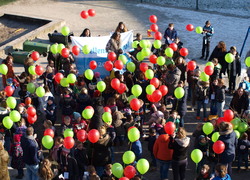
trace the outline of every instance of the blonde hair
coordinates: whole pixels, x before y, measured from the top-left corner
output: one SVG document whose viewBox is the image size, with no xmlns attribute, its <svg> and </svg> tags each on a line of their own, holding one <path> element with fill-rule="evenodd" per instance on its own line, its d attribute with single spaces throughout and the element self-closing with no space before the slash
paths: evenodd
<svg viewBox="0 0 250 180">
<path fill-rule="evenodd" d="M 45 180 L 51 180 L 53 177 L 53 173 L 51 167 L 51 161 L 50 163 L 49 159 L 44 159 L 41 164 L 40 173 L 41 177 Z"/>
<path fill-rule="evenodd" d="M 3 150 L 4 148 L 3 143 L 4 142 L 0 140 L 0 150 Z"/>
<path fill-rule="evenodd" d="M 181 127 L 180 126 L 177 132 L 177 134 L 178 134 L 180 139 L 185 138 L 187 133 L 186 132 L 185 128 Z"/>
</svg>

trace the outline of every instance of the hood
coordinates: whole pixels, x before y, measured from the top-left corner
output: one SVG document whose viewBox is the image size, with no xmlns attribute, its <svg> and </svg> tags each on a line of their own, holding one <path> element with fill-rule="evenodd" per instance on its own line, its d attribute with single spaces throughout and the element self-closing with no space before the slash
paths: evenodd
<svg viewBox="0 0 250 180">
<path fill-rule="evenodd" d="M 188 146 L 190 142 L 190 138 L 188 137 L 187 137 L 180 139 L 176 138 L 175 140 L 179 146 L 180 145 L 182 147 L 187 147 Z"/>
</svg>

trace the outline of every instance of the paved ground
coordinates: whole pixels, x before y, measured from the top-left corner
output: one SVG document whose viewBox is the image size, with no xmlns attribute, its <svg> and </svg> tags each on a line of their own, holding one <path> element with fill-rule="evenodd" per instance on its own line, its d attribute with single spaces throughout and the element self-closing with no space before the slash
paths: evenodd
<svg viewBox="0 0 250 180">
<path fill-rule="evenodd" d="M 248 26 L 249 26 L 249 19 L 227 16 L 220 14 L 214 14 L 206 12 L 202 12 L 156 6 L 141 4 L 137 4 L 138 1 L 101 0 L 97 1 L 93 0 L 81 1 L 73 0 L 63 1 L 57 0 L 53 1 L 47 0 L 21 0 L 6 6 L 0 7 L 1 12 L 15 13 L 27 15 L 31 16 L 34 15 L 46 18 L 47 17 L 58 19 L 64 19 L 66 23 L 74 33 L 76 36 L 80 35 L 83 29 L 87 27 L 92 30 L 92 36 L 103 35 L 107 35 L 116 28 L 119 21 L 124 21 L 129 29 L 133 29 L 136 34 L 138 32 L 143 34 L 143 37 L 146 37 L 146 32 L 150 25 L 148 18 L 151 14 L 155 14 L 158 18 L 160 31 L 164 31 L 168 23 L 174 22 L 182 40 L 190 52 L 189 59 L 200 57 L 201 43 L 201 37 L 193 32 L 190 35 L 185 29 L 185 25 L 191 23 L 197 26 L 202 26 L 206 20 L 210 19 L 215 27 L 215 31 L 216 33 L 212 41 L 211 47 L 213 48 L 219 40 L 224 40 L 228 46 L 235 45 L 240 49 Z M 190 135 L 195 128 L 197 122 L 195 119 L 195 113 L 189 111 L 186 116 L 186 124 L 185 126 Z M 96 13 L 95 17 L 91 17 L 86 20 L 82 19 L 79 14 L 83 10 L 87 10 L 91 8 L 95 9 Z M 190 159 L 187 171 L 187 180 L 192 180 L 195 176 L 195 165 Z M 247 175 L 250 175 L 250 173 L 243 172 L 239 175 L 234 171 L 233 179 L 237 179 L 248 180 Z M 144 176 L 148 179 L 159 179 L 159 175 L 158 172 L 149 172 Z M 115 148 L 116 157 L 116 161 L 121 161 L 121 155 L 125 148 Z M 15 72 L 20 73 L 24 70 L 21 65 L 15 65 Z M 45 58 L 41 58 L 38 62 L 40 64 L 45 65 Z M 48 39 L 46 34 L 45 36 L 38 37 L 38 40 L 44 40 Z M 149 157 L 146 151 L 146 143 L 144 143 L 144 156 Z M 12 179 L 14 179 L 15 172 L 11 171 Z M 204 61 L 197 61 L 201 64 L 204 64 Z M 171 172 L 169 179 L 172 179 Z"/>
</svg>

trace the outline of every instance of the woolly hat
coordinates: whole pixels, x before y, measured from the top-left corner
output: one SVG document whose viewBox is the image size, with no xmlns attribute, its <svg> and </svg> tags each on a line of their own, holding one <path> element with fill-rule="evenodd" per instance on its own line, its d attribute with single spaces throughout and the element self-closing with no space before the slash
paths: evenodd
<svg viewBox="0 0 250 180">
<path fill-rule="evenodd" d="M 80 116 L 81 118 L 81 114 L 77 112 L 75 112 L 74 111 L 73 116 L 75 120 L 79 118 Z"/>
</svg>

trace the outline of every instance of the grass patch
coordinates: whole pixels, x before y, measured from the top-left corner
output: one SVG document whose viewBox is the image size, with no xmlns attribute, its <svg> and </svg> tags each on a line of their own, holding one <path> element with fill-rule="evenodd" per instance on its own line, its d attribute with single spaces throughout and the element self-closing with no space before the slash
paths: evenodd
<svg viewBox="0 0 250 180">
<path fill-rule="evenodd" d="M 17 0 L 0 0 L 0 6 L 2 6 L 15 1 Z"/>
</svg>

